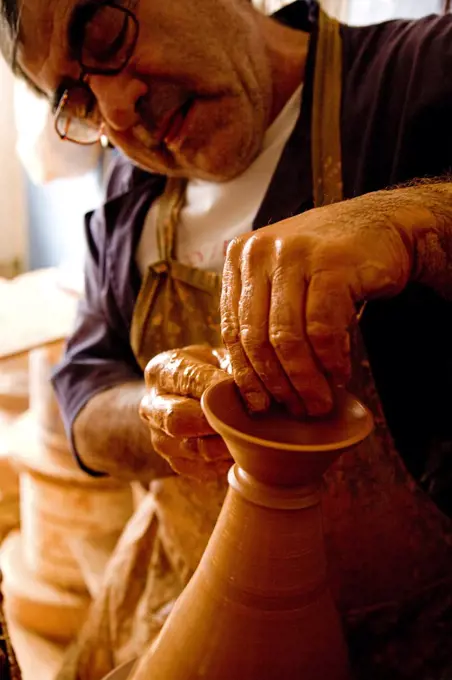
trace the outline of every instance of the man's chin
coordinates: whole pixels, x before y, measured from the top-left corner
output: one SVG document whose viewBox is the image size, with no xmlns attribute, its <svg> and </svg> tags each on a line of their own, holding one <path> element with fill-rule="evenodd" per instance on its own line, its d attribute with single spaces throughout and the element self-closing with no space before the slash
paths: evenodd
<svg viewBox="0 0 452 680">
<path fill-rule="evenodd" d="M 246 171 L 255 158 L 262 140 L 258 139 L 253 135 L 246 137 L 242 134 L 235 136 L 234 143 L 230 145 L 231 137 L 226 149 L 224 139 L 219 143 L 207 144 L 206 135 L 201 144 L 194 139 L 175 140 L 167 146 L 163 143 L 155 146 L 155 141 L 144 127 L 140 125 L 133 130 L 133 140 L 128 139 L 126 144 L 121 145 L 124 153 L 138 166 L 149 173 L 188 179 L 195 179 L 223 183 L 234 179 Z"/>
<path fill-rule="evenodd" d="M 182 178 L 190 180 L 196 179 L 221 183 L 231 181 L 243 173 L 254 160 L 254 155 L 247 159 L 243 155 L 233 153 L 223 154 L 213 150 L 193 149 L 171 149 L 163 145 L 150 149 L 141 144 L 122 147 L 122 151 L 137 166 L 149 173 Z"/>
<path fill-rule="evenodd" d="M 248 165 L 240 167 L 236 164 L 227 167 L 217 168 L 214 163 L 212 167 L 204 163 L 200 166 L 196 165 L 180 165 L 176 162 L 168 163 L 156 163 L 154 157 L 151 161 L 147 159 L 140 155 L 129 156 L 134 164 L 149 173 L 163 175 L 170 177 L 187 179 L 188 180 L 199 180 L 223 183 L 233 180 L 240 175 L 247 169 Z"/>
</svg>

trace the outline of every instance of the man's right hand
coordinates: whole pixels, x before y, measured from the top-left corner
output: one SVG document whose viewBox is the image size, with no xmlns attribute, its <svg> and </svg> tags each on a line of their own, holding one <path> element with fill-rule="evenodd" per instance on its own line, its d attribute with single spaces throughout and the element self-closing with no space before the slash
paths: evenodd
<svg viewBox="0 0 452 680">
<path fill-rule="evenodd" d="M 166 459 L 177 473 L 197 479 L 211 479 L 226 474 L 232 463 L 232 459 L 222 439 L 211 429 L 201 409 L 200 400 L 205 390 L 211 385 L 229 377 L 229 355 L 223 348 L 215 350 L 207 346 L 192 346 L 183 349 L 167 351 L 154 357 L 147 366 L 145 374 L 146 382 L 146 393 L 141 403 L 140 414 L 150 428 L 153 446 L 156 452 Z"/>
</svg>

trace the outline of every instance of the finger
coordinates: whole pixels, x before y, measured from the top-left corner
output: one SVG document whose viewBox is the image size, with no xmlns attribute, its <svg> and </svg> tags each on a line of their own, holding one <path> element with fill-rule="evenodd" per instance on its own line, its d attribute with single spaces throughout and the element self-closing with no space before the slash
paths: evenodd
<svg viewBox="0 0 452 680">
<path fill-rule="evenodd" d="M 269 338 L 281 364 L 292 385 L 303 401 L 309 414 L 314 416 L 326 414 L 331 410 L 333 402 L 331 390 L 326 378 L 321 372 L 316 363 L 305 332 L 305 304 L 306 284 L 299 266 L 278 267 L 273 275 L 269 328 Z"/>
<path fill-rule="evenodd" d="M 197 461 L 202 460 L 199 450 L 199 446 L 197 438 L 188 438 L 184 439 L 173 437 L 161 430 L 151 428 L 151 438 L 154 449 L 158 454 L 164 458 L 171 464 L 173 459 L 182 458 L 189 460 Z"/>
<path fill-rule="evenodd" d="M 216 348 L 212 351 L 217 360 L 218 366 L 232 376 L 232 369 L 229 351 L 224 347 L 220 348 Z"/>
<path fill-rule="evenodd" d="M 215 434 L 214 430 L 209 425 L 202 411 L 199 401 L 191 398 L 174 395 L 157 395 L 152 390 L 143 397 L 140 408 L 140 414 L 151 427 L 162 430 L 172 437 L 189 438 Z"/>
<path fill-rule="evenodd" d="M 151 437 L 154 448 L 157 453 L 169 461 L 173 458 L 185 458 L 189 460 L 196 460 L 216 463 L 232 460 L 229 452 L 221 437 L 217 436 L 185 438 L 181 438 L 173 437 L 162 431 L 155 428 L 151 428 Z"/>
<path fill-rule="evenodd" d="M 207 436 L 198 438 L 198 444 L 199 452 L 203 459 L 209 462 L 231 461 L 232 459 L 228 449 L 222 438 L 218 436 Z"/>
<path fill-rule="evenodd" d="M 259 270 L 258 261 L 252 261 L 258 258 L 259 253 L 253 254 L 249 249 L 242 263 L 242 294 L 239 306 L 240 336 L 242 345 L 250 364 L 259 377 L 267 390 L 277 402 L 282 403 L 295 415 L 299 416 L 305 413 L 303 402 L 292 386 L 269 340 L 269 318 L 271 299 L 271 288 L 269 278 Z"/>
<path fill-rule="evenodd" d="M 218 368 L 220 365 L 218 359 L 218 355 L 215 349 L 214 349 L 208 345 L 193 345 L 182 348 L 182 351 L 186 354 L 191 356 L 199 360 Z"/>
<path fill-rule="evenodd" d="M 194 345 L 183 348 L 183 352 L 212 365 L 231 373 L 231 366 L 229 353 L 226 348 L 222 347 L 215 348 L 205 345 Z"/>
<path fill-rule="evenodd" d="M 355 308 L 349 286 L 341 273 L 324 271 L 313 276 L 309 284 L 306 308 L 306 327 L 309 340 L 319 362 L 332 377 L 334 382 L 338 384 L 347 384 L 351 373 L 349 328 L 355 316 Z"/>
<path fill-rule="evenodd" d="M 200 399 L 207 388 L 229 377 L 225 371 L 187 354 L 182 350 L 175 350 L 159 354 L 149 362 L 145 372 L 146 384 L 148 388 L 153 388 L 159 393 L 175 394 Z"/>
<path fill-rule="evenodd" d="M 214 457 L 212 445 L 208 451 L 213 460 L 206 460 L 199 454 L 203 443 L 203 439 L 196 439 L 182 440 L 174 438 L 159 430 L 151 429 L 152 443 L 155 451 L 167 461 L 176 473 L 197 479 L 209 480 L 225 476 L 234 462 L 222 445 L 222 440 L 218 437 L 205 438 L 215 440 L 219 447 Z"/>
<path fill-rule="evenodd" d="M 242 346 L 240 336 L 239 307 L 242 294 L 242 284 L 240 268 L 241 247 L 239 240 L 229 246 L 224 269 L 221 302 L 221 330 L 224 343 L 229 352 L 233 376 L 251 412 L 261 412 L 268 409 L 270 402 L 269 397 L 262 383 L 253 369 Z M 248 294 L 245 289 L 244 294 Z"/>
</svg>

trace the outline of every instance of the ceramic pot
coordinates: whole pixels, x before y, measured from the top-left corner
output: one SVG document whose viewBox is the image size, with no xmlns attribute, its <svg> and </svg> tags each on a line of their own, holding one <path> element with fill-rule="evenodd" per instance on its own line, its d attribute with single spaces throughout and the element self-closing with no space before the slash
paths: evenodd
<svg viewBox="0 0 452 680">
<path fill-rule="evenodd" d="M 229 491 L 217 524 L 197 571 L 177 603 L 160 634 L 133 674 L 133 680 L 230 680 L 235 677 L 250 680 L 347 680 L 349 676 L 347 653 L 340 622 L 328 586 L 319 488 L 323 473 L 341 454 L 366 438 L 374 426 L 371 414 L 355 399 L 343 392 L 338 399 L 336 413 L 326 421 L 300 422 L 281 412 L 274 412 L 262 418 L 249 417 L 233 381 L 225 381 L 209 389 L 203 397 L 202 405 L 209 423 L 224 439 L 236 463 L 229 473 Z"/>
</svg>

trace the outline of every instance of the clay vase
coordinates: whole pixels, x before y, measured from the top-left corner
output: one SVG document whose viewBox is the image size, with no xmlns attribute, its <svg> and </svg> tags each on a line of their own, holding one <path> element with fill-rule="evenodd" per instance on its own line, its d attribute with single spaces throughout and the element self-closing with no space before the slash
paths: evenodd
<svg viewBox="0 0 452 680">
<path fill-rule="evenodd" d="M 346 647 L 339 619 L 328 585 L 319 489 L 323 473 L 341 454 L 366 438 L 373 428 L 373 417 L 356 399 L 345 393 L 338 396 L 336 412 L 326 421 L 300 422 L 281 412 L 275 411 L 261 418 L 249 417 L 233 381 L 227 380 L 210 388 L 203 397 L 202 406 L 209 423 L 224 439 L 236 463 L 229 473 L 229 490 L 217 524 L 196 573 L 181 596 L 157 639 L 141 660 L 132 676 L 134 680 L 227 680 L 242 678 L 248 680 L 346 680 L 350 677 Z"/>
</svg>

